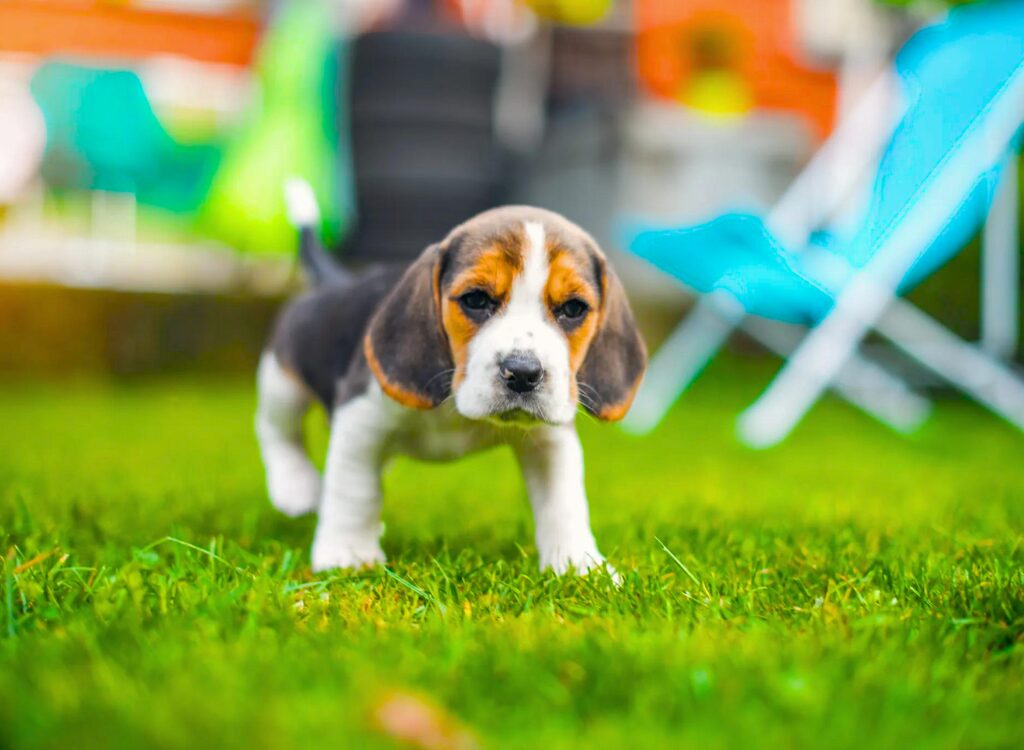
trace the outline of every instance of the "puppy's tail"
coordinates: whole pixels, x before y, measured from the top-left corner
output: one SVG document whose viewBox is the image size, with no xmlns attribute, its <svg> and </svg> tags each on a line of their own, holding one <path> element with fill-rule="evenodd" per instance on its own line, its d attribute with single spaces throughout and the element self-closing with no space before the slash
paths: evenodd
<svg viewBox="0 0 1024 750">
<path fill-rule="evenodd" d="M 339 282 L 347 280 L 349 275 L 345 269 L 328 255 L 319 238 L 320 211 L 313 189 L 305 179 L 292 177 L 284 181 L 284 193 L 287 215 L 290 221 L 299 233 L 299 258 L 302 266 L 313 285 L 317 286 L 330 282 Z"/>
</svg>

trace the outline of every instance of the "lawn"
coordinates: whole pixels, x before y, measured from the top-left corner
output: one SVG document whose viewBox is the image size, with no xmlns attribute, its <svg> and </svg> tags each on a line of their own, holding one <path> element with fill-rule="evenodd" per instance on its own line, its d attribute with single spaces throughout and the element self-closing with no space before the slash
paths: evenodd
<svg viewBox="0 0 1024 750">
<path fill-rule="evenodd" d="M 445 742 L 408 726 L 430 747 L 543 748 L 594 747 L 1021 747 L 1024 729 L 1024 438 L 967 403 L 945 401 L 921 435 L 900 439 L 839 402 L 826 402 L 782 448 L 756 453 L 735 444 L 731 419 L 767 380 L 766 364 L 727 359 L 713 368 L 653 437 L 639 440 L 590 421 L 582 425 L 594 526 L 599 544 L 625 578 L 618 590 L 606 578 L 562 579 L 538 574 L 523 486 L 510 456 L 501 451 L 445 466 L 398 462 L 386 479 L 387 570 L 312 576 L 307 563 L 313 520 L 281 517 L 266 500 L 251 424 L 254 394 L 249 379 L 104 383 L 4 384 L 0 397 L 0 747 L 396 747 L 388 707 L 409 704 L 462 738 Z M 322 451 L 325 430 L 314 420 L 314 445 Z"/>
</svg>

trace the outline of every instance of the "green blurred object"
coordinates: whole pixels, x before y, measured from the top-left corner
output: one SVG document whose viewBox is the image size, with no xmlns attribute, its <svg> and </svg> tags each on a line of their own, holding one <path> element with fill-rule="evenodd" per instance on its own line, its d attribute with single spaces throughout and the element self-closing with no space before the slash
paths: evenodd
<svg viewBox="0 0 1024 750">
<path fill-rule="evenodd" d="M 47 131 L 47 146 L 42 168 L 44 179 L 55 188 L 84 189 L 135 194 L 140 202 L 182 213 L 195 212 L 205 195 L 222 156 L 217 143 L 183 144 L 172 138 L 155 115 L 138 76 L 131 71 L 95 69 L 62 62 L 50 62 L 43 65 L 32 79 L 31 90 L 43 114 Z"/>
<path fill-rule="evenodd" d="M 263 253 L 294 253 L 296 246 L 296 235 L 286 218 L 281 186 L 288 176 L 303 176 L 313 185 L 323 211 L 325 239 L 333 243 L 341 235 L 344 222 L 339 207 L 338 173 L 350 172 L 344 164 L 339 171 L 337 71 L 339 67 L 339 49 L 331 31 L 329 6 L 320 0 L 303 0 L 287 3 L 270 29 L 257 59 L 259 93 L 244 125 L 228 147 L 199 216 L 199 229 L 238 249 Z"/>
<path fill-rule="evenodd" d="M 257 62 L 258 93 L 239 130 L 220 139 L 191 145 L 174 139 L 156 116 L 136 73 L 125 70 L 106 70 L 59 62 L 45 63 L 33 78 L 31 89 L 47 124 L 47 146 L 42 172 L 47 184 L 61 190 L 96 190 L 134 194 L 140 203 L 195 217 L 197 230 L 242 251 L 294 253 L 296 237 L 286 218 L 281 186 L 288 176 L 303 176 L 314 186 L 324 214 L 324 236 L 333 243 L 341 236 L 343 222 L 339 205 L 352 206 L 348 149 L 338 153 L 338 89 L 339 49 L 332 35 L 328 4 L 320 0 L 303 0 L 286 4 L 268 32 Z"/>
</svg>

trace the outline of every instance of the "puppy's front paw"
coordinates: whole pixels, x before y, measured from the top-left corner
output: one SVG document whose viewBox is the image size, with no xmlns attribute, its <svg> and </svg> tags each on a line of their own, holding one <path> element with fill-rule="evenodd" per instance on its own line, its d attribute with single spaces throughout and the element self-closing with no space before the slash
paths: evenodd
<svg viewBox="0 0 1024 750">
<path fill-rule="evenodd" d="M 281 512 L 293 517 L 304 515 L 315 511 L 318 507 L 321 495 L 322 483 L 320 475 L 312 465 L 296 463 L 275 468 L 268 475 L 268 488 L 272 503 Z"/>
<path fill-rule="evenodd" d="M 354 569 L 386 563 L 386 558 L 376 536 L 355 535 L 330 539 L 315 540 L 312 550 L 312 568 L 315 573 L 333 569 Z"/>
<path fill-rule="evenodd" d="M 540 550 L 540 568 L 542 572 L 549 569 L 561 576 L 573 572 L 579 575 L 585 575 L 596 570 L 603 570 L 609 574 L 616 586 L 621 585 L 621 577 L 615 569 L 609 564 L 592 543 L 576 546 L 553 547 Z"/>
</svg>

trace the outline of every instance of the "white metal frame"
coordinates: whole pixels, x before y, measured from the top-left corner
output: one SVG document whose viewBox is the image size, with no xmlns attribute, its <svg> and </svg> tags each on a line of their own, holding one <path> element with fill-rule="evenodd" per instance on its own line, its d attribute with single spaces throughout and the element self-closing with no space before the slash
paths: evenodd
<svg viewBox="0 0 1024 750">
<path fill-rule="evenodd" d="M 1020 233 L 1019 229 L 1020 193 L 1019 159 L 1010 158 L 1006 166 L 1002 182 L 993 202 L 983 236 L 982 258 L 981 323 L 981 346 L 992 355 L 1010 361 L 1017 352 L 1019 333 Z"/>
<path fill-rule="evenodd" d="M 869 86 L 857 106 L 853 108 L 786 191 L 765 220 L 766 227 L 787 247 L 804 248 L 813 230 L 842 208 L 869 177 L 902 114 L 895 75 L 887 69 Z M 655 428 L 672 406 L 729 338 L 739 327 L 775 353 L 788 357 L 800 337 L 786 332 L 784 327 L 747 317 L 741 305 L 726 292 L 717 292 L 700 296 L 695 307 L 665 341 L 649 365 L 645 380 L 622 427 L 631 433 L 644 434 Z M 931 410 L 928 401 L 913 393 L 904 383 L 864 358 L 854 357 L 834 386 L 837 393 L 897 431 L 908 432 L 919 426 Z"/>
<path fill-rule="evenodd" d="M 1024 118 L 1024 66 L 1009 79 L 987 115 L 987 126 L 972 133 L 940 166 L 926 195 L 909 208 L 881 247 L 838 295 L 833 310 L 809 333 L 762 396 L 741 415 L 738 426 L 741 439 L 755 447 L 768 447 L 784 439 L 836 378 L 868 332 L 875 328 L 922 365 L 932 370 L 1012 424 L 1024 431 L 1024 383 L 1006 364 L 980 346 L 963 341 L 909 303 L 898 298 L 896 289 L 922 249 L 931 243 L 940 229 L 929 217 L 952 215 L 976 178 L 978 164 L 997 164 L 1000 159 L 1016 160 L 1016 153 L 1006 154 Z M 996 215 L 1011 201 L 1016 190 L 1016 171 L 1011 168 L 1004 170 L 1002 196 Z"/>
<path fill-rule="evenodd" d="M 913 249 L 926 245 L 929 238 L 891 239 L 882 256 L 893 258 L 905 247 L 905 264 L 888 261 L 896 275 L 885 284 L 874 277 L 878 268 L 867 268 L 843 295 L 823 332 L 813 331 L 799 347 L 800 334 L 777 324 L 746 316 L 738 302 L 723 291 L 701 297 L 693 311 L 672 333 L 652 360 L 646 380 L 623 427 L 639 434 L 652 429 L 738 327 L 782 357 L 794 356 L 769 389 L 740 419 L 739 434 L 750 445 L 769 446 L 783 439 L 827 387 L 900 433 L 912 431 L 928 417 L 931 404 L 897 378 L 858 354 L 858 343 L 872 326 L 919 362 L 1024 430 L 1024 387 L 1002 360 L 1011 360 L 1017 350 L 1019 335 L 1019 179 L 1016 154 L 1009 157 L 984 230 L 982 264 L 982 337 L 977 347 L 960 340 L 931 318 L 896 296 L 895 287 L 913 259 Z M 838 210 L 877 160 L 903 110 L 892 106 L 892 77 L 882 75 L 766 218 L 766 225 L 788 247 L 804 247 L 812 229 Z M 973 151 L 961 155 L 961 161 L 1005 151 L 1017 124 L 1024 120 L 1021 91 L 1002 98 L 1011 111 L 1003 117 L 1002 131 L 981 133 Z M 946 165 L 946 180 L 953 184 L 961 167 Z M 919 213 L 940 208 L 935 205 L 916 208 Z M 881 112 L 893 112 L 891 118 L 879 117 Z"/>
</svg>

